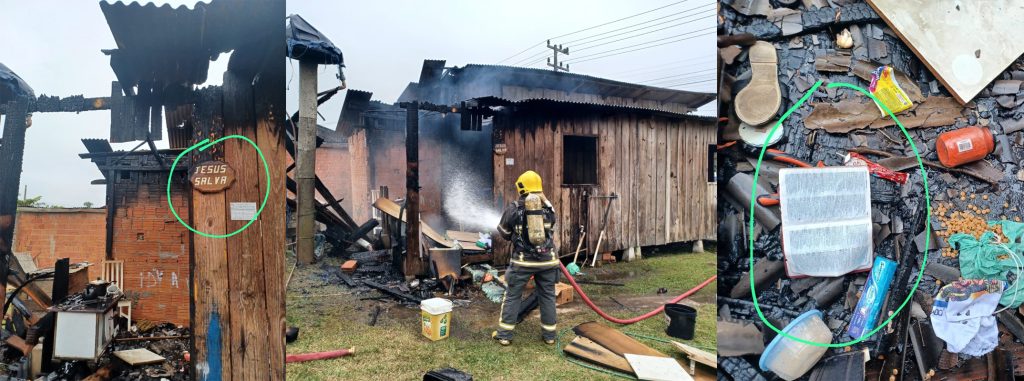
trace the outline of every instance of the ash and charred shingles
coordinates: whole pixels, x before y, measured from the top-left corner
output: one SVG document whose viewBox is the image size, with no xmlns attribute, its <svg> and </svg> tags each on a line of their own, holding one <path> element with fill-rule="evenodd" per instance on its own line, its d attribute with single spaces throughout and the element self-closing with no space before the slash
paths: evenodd
<svg viewBox="0 0 1024 381">
<path fill-rule="evenodd" d="M 164 87 L 201 84 L 207 80 L 209 61 L 217 59 L 219 55 L 268 38 L 274 31 L 267 30 L 265 22 L 270 15 L 264 14 L 276 8 L 256 6 L 244 0 L 213 0 L 208 3 L 198 3 L 191 9 L 184 6 L 174 7 L 163 5 L 118 2 L 114 3 L 101 2 L 100 6 L 118 48 L 103 51 L 111 56 L 111 66 L 122 86 L 127 90 L 135 86 L 150 87 L 161 93 Z"/>
<path fill-rule="evenodd" d="M 569 112 L 630 112 L 648 115 L 664 116 L 666 117 L 708 122 L 713 122 L 717 119 L 712 117 L 666 111 L 649 108 L 615 105 L 598 103 L 580 102 L 537 98 L 533 99 L 512 100 L 492 96 L 473 99 L 481 106 L 502 106 L 511 107 L 518 111 Z"/>
<path fill-rule="evenodd" d="M 541 88 L 562 91 L 572 94 L 593 94 L 599 98 L 612 97 L 681 104 L 690 109 L 695 109 L 716 99 L 716 94 L 676 90 L 643 85 L 578 74 L 539 69 L 494 65 L 469 64 L 464 67 L 452 69 L 448 72 L 460 82 L 465 83 L 480 79 L 497 81 L 504 86 L 520 86 L 528 88 Z"/>
</svg>

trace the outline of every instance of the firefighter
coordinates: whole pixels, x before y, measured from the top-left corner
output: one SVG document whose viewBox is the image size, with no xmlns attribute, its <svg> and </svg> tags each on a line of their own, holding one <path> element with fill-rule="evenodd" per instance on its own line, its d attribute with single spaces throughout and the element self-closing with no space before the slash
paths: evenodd
<svg viewBox="0 0 1024 381">
<path fill-rule="evenodd" d="M 497 228 L 502 237 L 512 242 L 510 266 L 506 273 L 507 286 L 502 302 L 497 330 L 491 334 L 501 345 L 510 345 L 521 304 L 523 289 L 532 276 L 535 282 L 541 314 L 542 340 L 548 344 L 554 344 L 557 335 L 556 328 L 555 286 L 558 281 L 559 271 L 559 261 L 553 238 L 556 217 L 552 205 L 543 194 L 541 177 L 535 171 L 526 171 L 518 178 L 516 185 L 520 198 L 506 207 Z"/>
</svg>

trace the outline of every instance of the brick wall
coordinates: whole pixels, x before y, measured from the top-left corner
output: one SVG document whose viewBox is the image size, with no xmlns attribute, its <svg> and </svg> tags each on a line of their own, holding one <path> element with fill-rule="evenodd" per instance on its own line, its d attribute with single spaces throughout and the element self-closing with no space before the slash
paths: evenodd
<svg viewBox="0 0 1024 381">
<path fill-rule="evenodd" d="M 106 208 L 88 209 L 18 208 L 13 252 L 30 254 L 39 268 L 53 267 L 56 260 L 69 257 L 72 263 L 89 262 L 93 264 L 88 270 L 92 280 L 101 274 L 101 263 L 105 258 Z"/>
<path fill-rule="evenodd" d="M 165 321 L 188 326 L 190 317 L 189 280 L 189 241 L 188 230 L 176 220 L 168 207 L 166 192 L 166 172 L 131 172 L 127 178 L 118 177 L 115 187 L 116 207 L 114 221 L 113 257 L 124 262 L 125 292 L 133 302 L 133 318 L 161 322 Z M 172 200 L 179 216 L 185 221 L 189 218 L 187 185 L 182 178 L 172 190 Z"/>
<path fill-rule="evenodd" d="M 406 191 L 406 156 L 404 131 L 372 130 L 368 142 L 369 162 L 371 171 L 369 189 L 377 189 L 381 186 L 387 186 L 392 199 L 403 197 Z M 420 140 L 419 160 L 420 202 L 420 212 L 425 220 L 432 222 L 438 218 L 442 208 L 440 194 L 443 182 L 451 179 L 451 175 L 443 173 L 442 158 L 444 146 L 449 143 L 439 141 L 429 136 L 421 135 Z"/>
<path fill-rule="evenodd" d="M 352 210 L 351 186 L 349 184 L 348 174 L 350 170 L 349 151 L 347 145 L 326 144 L 326 143 L 316 150 L 316 164 L 315 173 L 321 180 L 335 198 L 344 200 L 341 203 L 347 212 Z"/>
<path fill-rule="evenodd" d="M 351 214 L 353 203 L 351 195 L 352 188 L 349 183 L 350 161 L 349 145 L 331 144 L 326 143 L 316 150 L 316 156 L 315 173 L 336 199 L 342 199 L 342 206 Z M 285 166 L 291 166 L 293 161 L 289 155 Z M 317 194 L 317 200 L 325 204 L 327 202 Z M 294 179 L 295 170 L 289 171 L 289 176 Z M 288 195 L 292 198 L 296 195 L 289 191 Z"/>
</svg>

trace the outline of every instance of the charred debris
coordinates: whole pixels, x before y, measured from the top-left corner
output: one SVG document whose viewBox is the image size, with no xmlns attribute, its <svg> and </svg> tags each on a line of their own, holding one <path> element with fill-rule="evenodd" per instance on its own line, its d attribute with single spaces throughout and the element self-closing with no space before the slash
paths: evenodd
<svg viewBox="0 0 1024 381">
<path fill-rule="evenodd" d="M 722 282 L 718 296 L 719 316 L 720 379 L 769 380 L 784 377 L 764 361 L 772 346 L 791 345 L 763 322 L 762 317 L 781 331 L 809 311 L 817 310 L 834 343 L 851 342 L 851 322 L 858 313 L 858 303 L 873 297 L 879 306 L 874 327 L 891 318 L 887 325 L 858 343 L 826 349 L 805 371 L 783 379 L 840 380 L 1007 380 L 1024 375 L 1024 318 L 1012 299 L 1020 267 L 982 276 L 970 270 L 988 259 L 974 250 L 991 246 L 979 241 L 987 231 L 1008 247 L 991 261 L 1021 257 L 1021 246 L 1005 239 L 1016 236 L 1024 205 L 1023 173 L 1024 141 L 1020 85 L 1024 75 L 1024 60 L 1015 59 L 975 96 L 961 102 L 878 12 L 879 4 L 890 19 L 898 16 L 881 1 L 831 0 L 778 1 L 736 0 L 721 3 L 719 14 L 720 123 L 719 174 L 725 199 L 718 204 L 719 272 Z M 786 194 L 779 201 L 780 177 L 796 168 L 840 167 L 849 161 L 851 152 L 870 162 L 870 182 L 854 190 L 869 193 L 870 256 L 892 261 L 896 267 L 884 295 L 864 296 L 868 276 L 880 278 L 878 261 L 868 272 L 846 270 L 833 276 L 792 276 L 800 263 L 795 242 L 783 248 Z M 998 313 L 982 322 L 991 326 L 984 340 L 969 333 L 958 333 L 936 321 L 945 309 L 943 288 L 996 280 L 1004 287 Z M 828 85 L 842 82 L 868 89 L 879 67 L 891 68 L 896 82 L 914 106 L 896 114 L 909 136 L 858 90 Z M 974 127 L 989 131 L 988 146 L 981 159 L 947 166 L 942 148 L 943 135 Z M 754 113 L 739 94 L 747 86 L 763 86 L 765 76 L 778 83 L 781 104 L 763 125 L 751 127 L 736 115 Z M 779 126 L 778 137 L 769 137 L 769 130 L 814 87 L 805 104 L 795 108 Z M 972 35 L 980 30 L 941 22 L 931 27 Z M 774 66 L 755 51 L 764 41 L 777 58 Z M 925 183 L 914 149 L 924 163 L 931 210 L 925 199 Z M 981 345 L 981 350 L 964 349 L 958 339 Z M 793 203 L 788 209 L 795 214 L 810 204 Z M 751 283 L 756 289 L 760 313 L 752 301 Z M 770 143 L 758 168 L 763 143 Z M 932 227 L 926 253 L 925 232 Z M 835 210 L 849 206 L 836 201 Z"/>
</svg>

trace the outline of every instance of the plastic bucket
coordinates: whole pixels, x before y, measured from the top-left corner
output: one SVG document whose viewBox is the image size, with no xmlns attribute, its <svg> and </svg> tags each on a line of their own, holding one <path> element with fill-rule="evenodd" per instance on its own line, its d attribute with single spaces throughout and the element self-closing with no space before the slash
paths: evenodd
<svg viewBox="0 0 1024 381">
<path fill-rule="evenodd" d="M 826 352 L 827 347 L 808 345 L 792 340 L 780 335 L 774 338 L 761 355 L 759 362 L 759 366 L 762 370 L 771 371 L 783 379 L 790 381 L 800 378 L 814 366 Z M 814 342 L 825 343 L 831 343 L 832 334 L 822 318 L 822 313 L 817 310 L 811 310 L 802 314 L 787 325 L 783 331 L 791 336 Z"/>
<path fill-rule="evenodd" d="M 685 340 L 692 340 L 694 336 L 697 313 L 696 309 L 682 304 L 666 304 L 664 310 L 669 321 L 669 325 L 665 332 L 669 336 Z"/>
<path fill-rule="evenodd" d="M 452 309 L 453 305 L 451 301 L 440 298 L 434 298 L 421 301 L 421 322 L 422 334 L 431 340 L 435 341 L 443 339 L 448 337 L 450 333 L 450 326 L 452 315 Z"/>
</svg>

